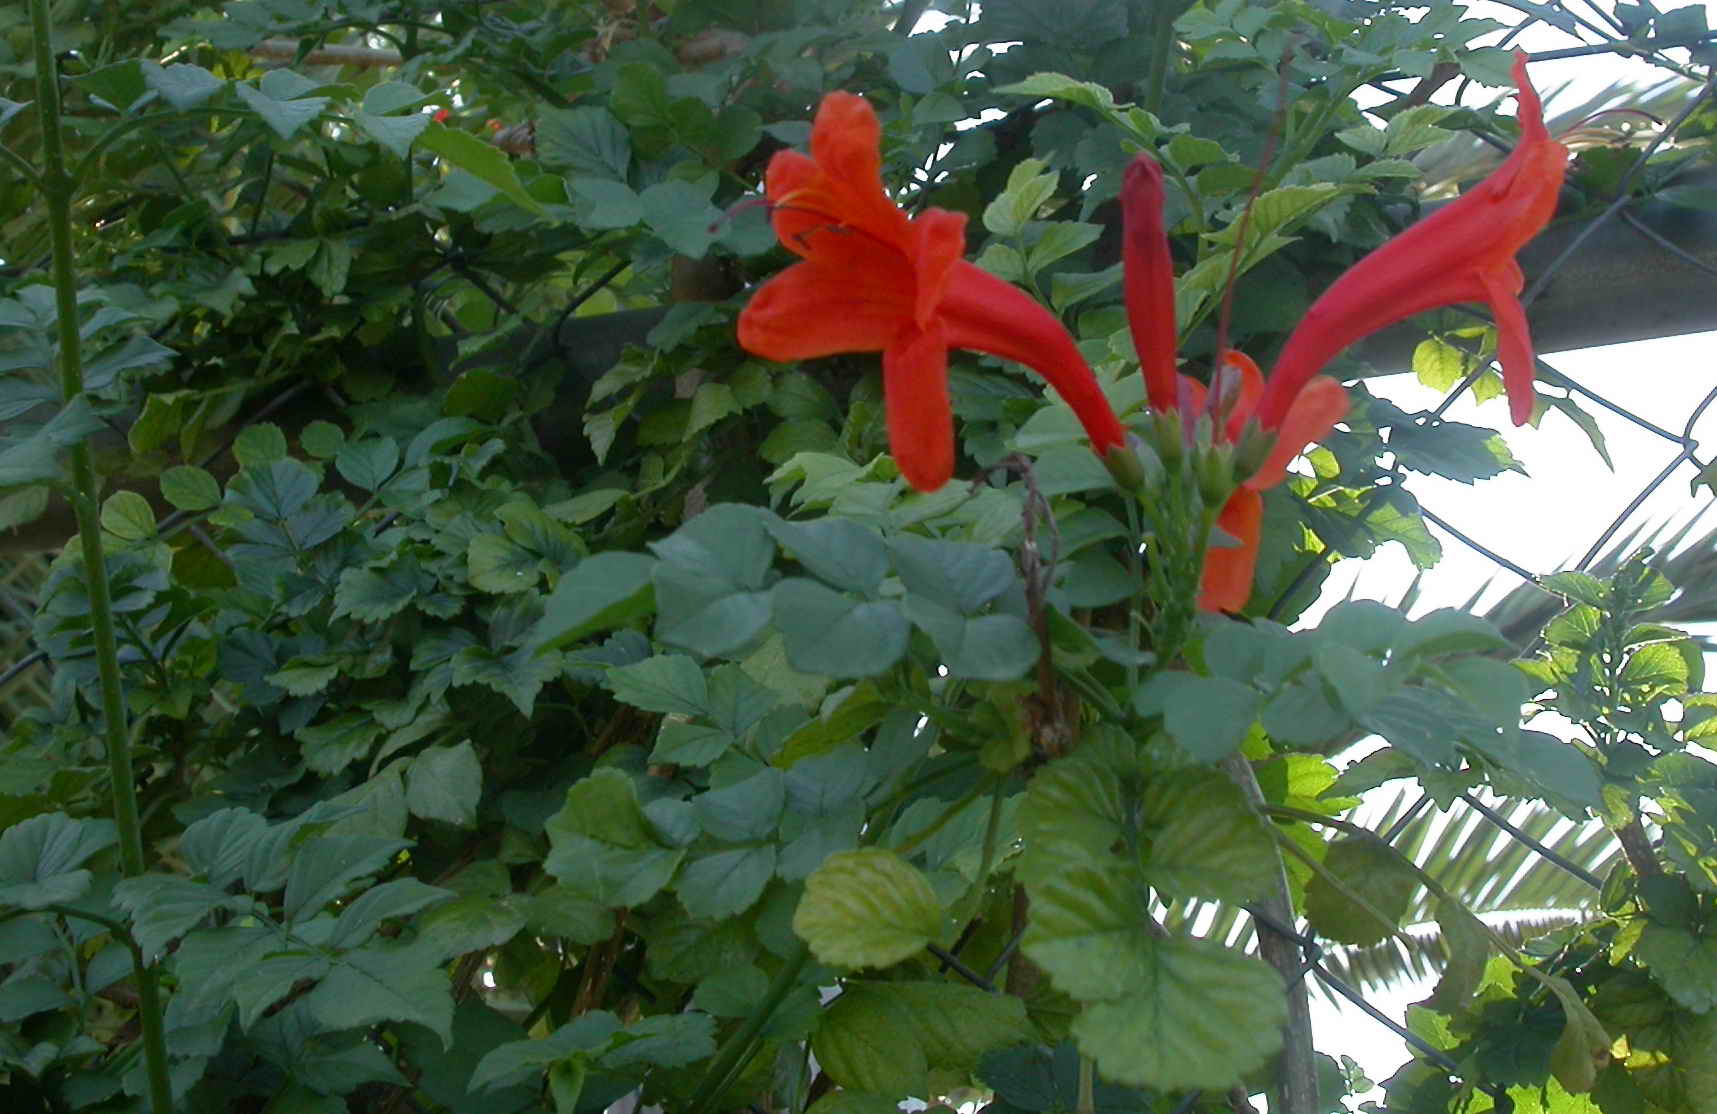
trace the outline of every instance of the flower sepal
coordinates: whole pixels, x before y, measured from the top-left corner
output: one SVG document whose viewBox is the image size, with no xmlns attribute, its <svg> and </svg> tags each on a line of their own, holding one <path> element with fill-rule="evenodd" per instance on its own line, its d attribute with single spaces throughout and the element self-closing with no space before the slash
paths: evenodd
<svg viewBox="0 0 1717 1114">
<path fill-rule="evenodd" d="M 1126 444 L 1111 447 L 1102 455 L 1101 460 L 1118 486 L 1124 491 L 1135 493 L 1145 492 L 1159 488 L 1166 474 L 1163 462 L 1148 442 L 1136 434 L 1129 434 Z"/>
</svg>

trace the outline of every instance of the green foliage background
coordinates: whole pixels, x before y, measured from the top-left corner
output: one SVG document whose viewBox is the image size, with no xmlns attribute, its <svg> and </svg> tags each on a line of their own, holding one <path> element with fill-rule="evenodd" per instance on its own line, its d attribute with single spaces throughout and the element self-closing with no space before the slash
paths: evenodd
<svg viewBox="0 0 1717 1114">
<path fill-rule="evenodd" d="M 1477 483 L 1519 465 L 1493 431 L 1406 413 L 1355 385 L 1353 415 L 1267 503 L 1265 545 L 1248 617 L 1187 619 L 1194 583 L 1160 561 L 1141 579 L 1137 518 L 1059 404 L 1018 368 L 961 355 L 951 374 L 964 478 L 929 496 L 907 490 L 889 460 L 874 356 L 772 366 L 738 350 L 732 324 L 749 288 L 787 263 L 754 199 L 770 153 L 805 141 L 816 99 L 836 87 L 866 93 L 885 121 L 885 173 L 904 205 L 968 212 L 974 258 L 1061 312 L 1119 407 L 1135 418 L 1143 395 L 1120 305 L 1116 192 L 1126 160 L 1148 148 L 1168 171 L 1185 355 L 1205 368 L 1231 272 L 1234 343 L 1266 358 L 1323 285 L 1418 211 L 1416 155 L 1462 129 L 1509 140 L 1507 118 L 1411 102 L 1360 114 L 1356 88 L 1451 65 L 1477 83 L 1506 84 L 1509 58 L 1458 5 L 994 0 L 982 6 L 831 0 L 406 4 L 237 0 L 220 8 L 61 2 L 51 12 L 70 168 L 82 391 L 60 389 L 61 359 L 29 21 L 23 4 L 0 4 L 0 522 L 14 551 L 51 551 L 30 632 L 52 675 L 44 699 L 13 704 L 0 753 L 0 1089 L 12 1111 L 183 1111 L 597 1111 L 630 1094 L 669 1111 L 883 1112 L 908 1097 L 1023 1112 L 1217 1109 L 1267 1091 L 1274 1110 L 1319 1114 L 1369 1086 L 1352 1062 L 1311 1057 L 1296 949 L 1246 953 L 1209 925 L 1294 920 L 1332 947 L 1390 940 L 1406 917 L 1441 925 L 1444 979 L 1411 1020 L 1430 1051 L 1391 1080 L 1378 1110 L 1708 1111 L 1717 1108 L 1717 773 L 1689 747 L 1714 729 L 1697 645 L 1660 619 L 1676 590 L 1645 556 L 1545 583 L 1561 611 L 1542 631 L 1353 602 L 1290 632 L 1334 563 L 1397 541 L 1427 570 L 1440 551 L 1400 478 L 1409 470 Z M 1426 871 L 1345 817 L 1361 792 L 1401 778 L 1445 805 L 1478 788 L 1613 831 L 1602 890 L 1558 900 L 1574 922 L 1519 947 L 1472 916 L 1494 880 L 1482 870 Z M 125 723 L 104 714 L 95 587 L 67 509 L 90 496 L 66 464 L 74 442 L 92 447 Z M 115 734 L 131 748 L 146 870 L 127 869 L 110 756 Z M 1420 346 L 1420 376 L 1447 389 L 1487 350 L 1482 328 Z M 1646 169 L 1644 189 L 1707 157 L 1708 107 Z M 1615 153 L 1600 149 L 1575 167 L 1564 215 L 1603 203 Z M 1369 734 L 1389 745 L 1339 775 L 1327 756 Z M 1543 707 L 1579 725 L 1571 739 L 1521 726 Z M 1685 33 L 1637 12 L 1637 35 Z"/>
</svg>

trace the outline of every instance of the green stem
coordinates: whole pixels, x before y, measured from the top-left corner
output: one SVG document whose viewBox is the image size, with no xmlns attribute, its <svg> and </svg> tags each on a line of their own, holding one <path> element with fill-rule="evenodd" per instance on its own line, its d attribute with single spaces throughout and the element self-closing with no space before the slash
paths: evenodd
<svg viewBox="0 0 1717 1114">
<path fill-rule="evenodd" d="M 1137 496 L 1130 495 L 1126 498 L 1127 530 L 1127 572 L 1135 591 L 1129 602 L 1128 623 L 1128 650 L 1136 654 L 1140 648 L 1142 633 L 1142 610 L 1147 592 L 1141 555 L 1143 540 L 1143 528 Z M 1130 659 L 1126 665 L 1126 691 L 1130 700 L 1139 683 L 1137 661 Z"/>
<path fill-rule="evenodd" d="M 1176 5 L 1165 0 L 1159 0 L 1154 7 L 1152 37 L 1145 90 L 1140 105 L 1154 115 L 1159 112 L 1166 85 L 1166 78 L 1173 61 L 1174 23 L 1177 14 Z"/>
<path fill-rule="evenodd" d="M 795 985 L 809 958 L 809 952 L 803 941 L 796 940 L 793 951 L 785 959 L 766 995 L 742 1027 L 731 1035 L 719 1051 L 691 1100 L 686 1114 L 703 1114 L 741 1071 L 756 1040 L 769 1019 Z"/>
<path fill-rule="evenodd" d="M 145 862 L 110 590 L 105 563 L 97 505 L 99 487 L 88 439 L 72 448 L 73 496 L 90 601 L 92 635 L 99 674 L 104 737 L 124 874 L 129 877 L 144 873 Z M 82 394 L 83 381 L 72 241 L 71 209 L 78 183 L 67 173 L 62 135 L 57 71 L 52 52 L 48 0 L 29 0 L 43 150 L 40 189 L 48 208 L 59 338 L 62 395 L 67 404 Z M 156 1114 L 171 1114 L 172 1104 L 158 985 L 152 967 L 138 970 L 139 1017 L 152 1107 Z"/>
</svg>

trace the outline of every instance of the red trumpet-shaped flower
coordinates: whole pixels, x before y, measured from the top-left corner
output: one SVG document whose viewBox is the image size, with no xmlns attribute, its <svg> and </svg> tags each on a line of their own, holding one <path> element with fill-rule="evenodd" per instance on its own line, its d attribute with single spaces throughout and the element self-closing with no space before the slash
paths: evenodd
<svg viewBox="0 0 1717 1114">
<path fill-rule="evenodd" d="M 1198 414 L 1210 410 L 1215 444 L 1236 445 L 1251 422 L 1275 440 L 1266 461 L 1226 500 L 1216 523 L 1239 544 L 1207 551 L 1199 603 L 1206 610 L 1239 610 L 1250 596 L 1262 516 L 1260 492 L 1282 481 L 1285 465 L 1311 442 L 1321 439 L 1347 411 L 1346 391 L 1318 373 L 1351 342 L 1417 313 L 1458 302 L 1481 301 L 1491 305 L 1499 330 L 1499 348 L 1514 421 L 1521 425 L 1531 416 L 1534 361 L 1524 310 L 1518 297 L 1525 281 L 1513 255 L 1544 226 L 1553 212 L 1568 153 L 1544 128 L 1541 104 L 1525 73 L 1525 55 L 1517 53 L 1514 74 L 1520 91 L 1522 142 L 1499 169 L 1459 199 L 1395 237 L 1351 268 L 1315 302 L 1287 342 L 1267 383 L 1251 360 L 1235 351 L 1224 353 L 1214 380 L 1218 397 L 1208 406 L 1204 385 L 1176 371 L 1173 274 L 1162 217 L 1162 173 L 1153 159 L 1140 154 L 1128 169 L 1123 187 L 1125 302 L 1151 405 L 1160 413 L 1179 411 L 1190 430 Z"/>
<path fill-rule="evenodd" d="M 858 96 L 837 91 L 824 97 L 812 128 L 810 157 L 791 150 L 775 154 L 766 173 L 766 191 L 779 241 L 803 259 L 761 286 L 739 317 L 738 336 L 743 348 L 771 360 L 790 361 L 850 352 L 882 351 L 889 443 L 903 475 L 919 491 L 935 491 L 952 476 L 954 456 L 952 416 L 947 387 L 947 351 L 951 348 L 974 350 L 1022 363 L 1039 372 L 1073 408 L 1100 457 L 1125 444 L 1125 433 L 1066 329 L 1050 311 L 1022 291 L 963 260 L 965 216 L 932 208 L 912 220 L 884 192 L 880 174 L 880 125 L 868 103 Z"/>
<path fill-rule="evenodd" d="M 1526 75 L 1526 54 L 1517 51 L 1513 72 L 1519 92 L 1520 143 L 1498 169 L 1455 201 L 1400 233 L 1347 271 L 1311 307 L 1280 355 L 1258 412 L 1266 423 L 1280 418 L 1302 386 L 1348 345 L 1371 333 L 1422 311 L 1463 302 L 1488 303 L 1498 327 L 1500 360 L 1514 424 L 1525 424 L 1533 409 L 1534 354 L 1520 295 L 1525 280 L 1514 255 L 1543 228 L 1554 212 L 1568 157 L 1567 149 L 1548 135 L 1539 98 Z"/>
</svg>

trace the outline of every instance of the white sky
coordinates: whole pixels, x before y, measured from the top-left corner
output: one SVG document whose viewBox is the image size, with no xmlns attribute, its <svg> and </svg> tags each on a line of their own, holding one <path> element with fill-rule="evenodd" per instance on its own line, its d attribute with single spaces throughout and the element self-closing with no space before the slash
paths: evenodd
<svg viewBox="0 0 1717 1114">
<path fill-rule="evenodd" d="M 1471 486 L 1431 477 L 1414 476 L 1407 485 L 1426 508 L 1516 562 L 1540 574 L 1571 566 L 1643 487 L 1675 456 L 1678 447 L 1588 402 L 1581 403 L 1603 430 L 1616 469 L 1607 469 L 1582 432 L 1560 413 L 1547 413 L 1539 428 L 1512 428 L 1501 398 L 1478 407 L 1468 398 L 1451 407 L 1448 419 L 1499 429 L 1529 475 L 1509 474 Z M 1717 332 L 1589 349 L 1545 357 L 1548 364 L 1614 402 L 1676 433 L 1717 379 Z M 1400 1038 L 1355 1008 L 1337 1009 L 1313 994 L 1314 1031 L 1321 1051 L 1354 1056 L 1374 1080 L 1383 1081 L 1410 1057 Z M 1499 598 L 1521 581 L 1451 535 L 1431 527 L 1444 544 L 1444 558 L 1422 581 L 1415 613 L 1464 603 L 1482 584 L 1492 584 L 1479 607 Z M 1663 79 L 1663 71 L 1642 62 L 1603 56 L 1533 64 L 1533 77 L 1541 91 L 1568 84 L 1547 106 L 1549 115 L 1624 78 L 1647 86 Z M 1319 610 L 1348 597 L 1398 602 L 1415 573 L 1402 548 L 1391 545 L 1368 561 L 1343 561 L 1332 574 Z M 1696 468 L 1684 463 L 1629 519 L 1623 531 L 1640 522 L 1681 521 L 1711 505 L 1710 492 L 1688 493 Z M 1410 411 L 1432 408 L 1442 397 L 1405 375 L 1367 382 L 1372 389 Z M 1426 996 L 1430 985 L 1418 982 L 1390 993 L 1368 992 L 1367 999 L 1400 1022 L 1407 1004 Z M 1529 50 L 1548 50 L 1573 45 L 1563 33 L 1539 28 L 1519 40 Z M 1692 432 L 1710 440 L 1701 455 L 1717 453 L 1717 407 L 1710 409 Z M 1481 0 L 1472 10 L 1514 24 L 1520 15 Z M 1681 7 L 1673 0 L 1660 0 L 1660 8 Z"/>
</svg>

